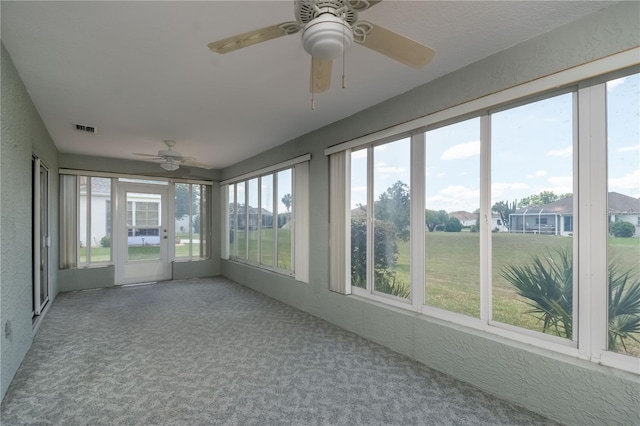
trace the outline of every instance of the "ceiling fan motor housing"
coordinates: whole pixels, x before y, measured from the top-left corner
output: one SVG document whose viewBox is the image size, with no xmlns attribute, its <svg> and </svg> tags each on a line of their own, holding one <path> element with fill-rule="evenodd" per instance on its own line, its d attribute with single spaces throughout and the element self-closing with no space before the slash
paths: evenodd
<svg viewBox="0 0 640 426">
<path fill-rule="evenodd" d="M 339 57 L 344 53 L 349 50 L 353 43 L 353 33 L 351 27 L 342 19 L 330 13 L 326 13 L 319 16 L 305 25 L 302 35 L 303 48 L 311 55 L 317 58 L 330 60 Z"/>
</svg>

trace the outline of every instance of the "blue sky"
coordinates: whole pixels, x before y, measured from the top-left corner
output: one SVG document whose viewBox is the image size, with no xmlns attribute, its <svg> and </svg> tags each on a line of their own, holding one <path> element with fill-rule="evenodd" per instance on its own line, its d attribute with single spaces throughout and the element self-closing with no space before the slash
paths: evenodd
<svg viewBox="0 0 640 426">
<path fill-rule="evenodd" d="M 503 200 L 511 201 L 544 191 L 552 191 L 558 194 L 573 192 L 573 93 L 568 93 L 492 114 L 492 203 Z M 473 211 L 479 207 L 479 194 L 480 126 L 478 117 L 427 132 L 426 165 L 427 209 L 454 211 L 460 210 Z M 640 198 L 640 78 L 638 74 L 610 81 L 607 85 L 608 121 L 608 164 L 609 190 Z M 398 180 L 409 183 L 409 144 L 407 138 L 403 140 L 375 148 L 374 157 L 374 198 Z M 366 203 L 366 151 L 352 152 L 352 207 Z"/>
</svg>

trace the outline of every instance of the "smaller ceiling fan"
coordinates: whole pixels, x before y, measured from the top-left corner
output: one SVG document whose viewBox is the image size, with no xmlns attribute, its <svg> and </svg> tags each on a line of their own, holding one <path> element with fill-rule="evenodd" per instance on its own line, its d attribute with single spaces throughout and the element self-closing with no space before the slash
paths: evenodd
<svg viewBox="0 0 640 426">
<path fill-rule="evenodd" d="M 176 142 L 172 140 L 165 140 L 164 143 L 168 148 L 167 150 L 159 150 L 157 154 L 152 154 L 134 153 L 134 155 L 149 157 L 149 161 L 160 161 L 160 166 L 167 171 L 176 171 L 181 165 L 206 169 L 211 169 L 211 167 L 205 164 L 196 162 L 194 157 L 185 157 L 179 152 L 175 151 L 172 149 L 176 144 Z"/>
<path fill-rule="evenodd" d="M 310 89 L 311 93 L 319 93 L 328 89 L 330 84 L 332 61 L 341 56 L 355 43 L 361 45 L 415 69 L 420 69 L 429 63 L 435 54 L 433 49 L 387 29 L 359 19 L 358 14 L 377 4 L 382 0 L 294 0 L 294 14 L 295 20 L 247 32 L 207 44 L 209 49 L 216 53 L 223 54 L 283 36 L 301 32 L 303 48 L 312 56 Z"/>
</svg>

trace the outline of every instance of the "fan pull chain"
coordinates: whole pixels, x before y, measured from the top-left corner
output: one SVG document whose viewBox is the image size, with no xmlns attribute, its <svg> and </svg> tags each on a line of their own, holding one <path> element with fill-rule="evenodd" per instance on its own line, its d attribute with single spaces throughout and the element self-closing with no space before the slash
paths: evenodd
<svg viewBox="0 0 640 426">
<path fill-rule="evenodd" d="M 314 91 L 315 93 L 314 82 L 315 71 L 314 68 L 314 62 L 312 57 L 311 66 L 311 110 L 315 110 Z"/>
<path fill-rule="evenodd" d="M 343 42 L 342 57 L 342 89 L 346 89 L 346 85 L 345 80 L 346 82 L 345 73 L 345 47 L 344 49 L 345 41 L 345 28 L 343 25 L 342 27 Z"/>
</svg>

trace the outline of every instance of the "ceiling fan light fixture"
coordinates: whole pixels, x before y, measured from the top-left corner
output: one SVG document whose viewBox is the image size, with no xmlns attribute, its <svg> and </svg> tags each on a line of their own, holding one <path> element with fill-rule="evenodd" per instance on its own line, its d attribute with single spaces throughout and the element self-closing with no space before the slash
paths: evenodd
<svg viewBox="0 0 640 426">
<path fill-rule="evenodd" d="M 174 171 L 178 169 L 180 164 L 170 159 L 162 163 L 160 163 L 160 166 L 165 170 L 170 171 Z"/>
<path fill-rule="evenodd" d="M 331 14 L 323 14 L 306 24 L 302 34 L 303 48 L 311 55 L 317 58 L 331 60 L 339 57 L 351 47 L 353 43 L 353 35 L 351 27 L 343 20 Z"/>
</svg>

